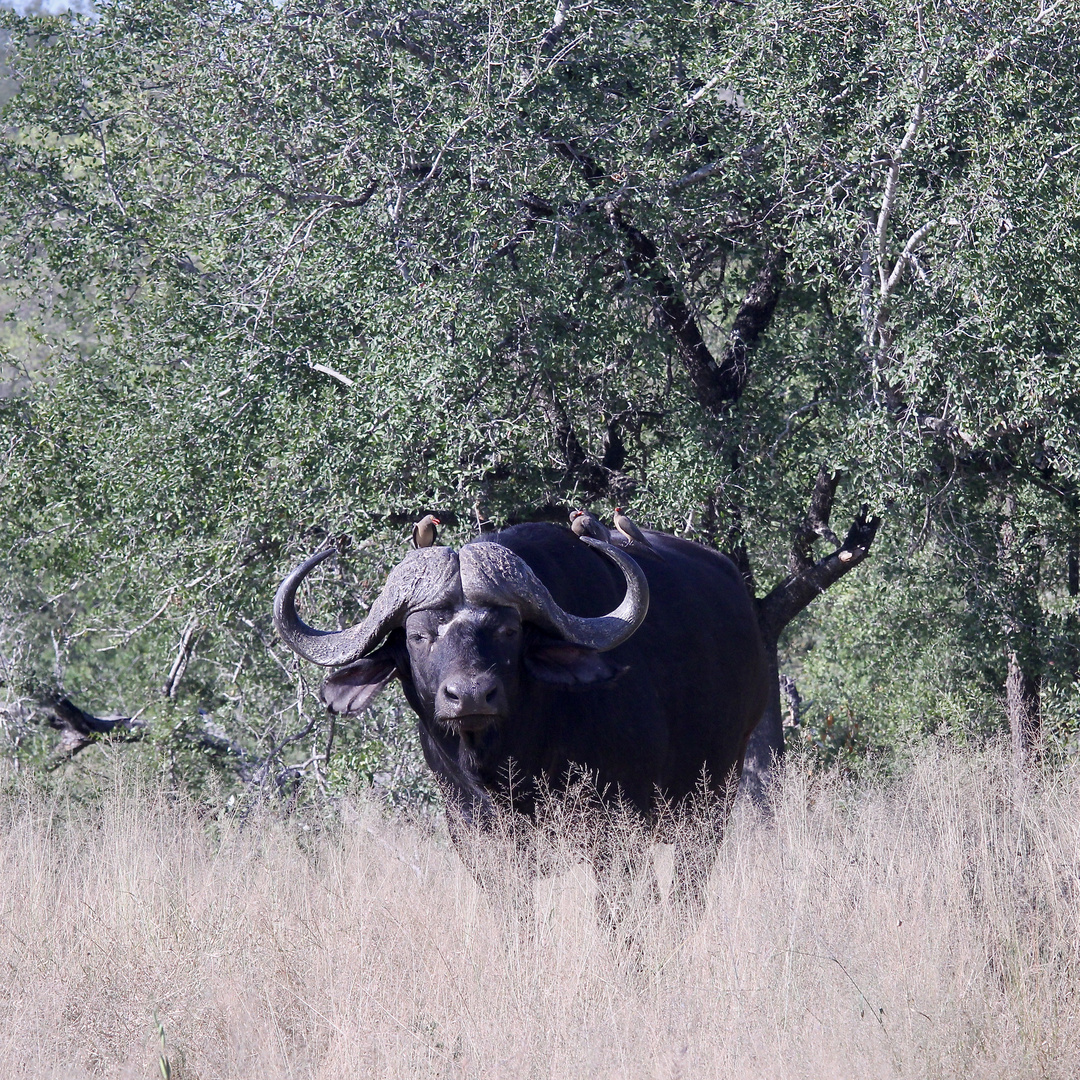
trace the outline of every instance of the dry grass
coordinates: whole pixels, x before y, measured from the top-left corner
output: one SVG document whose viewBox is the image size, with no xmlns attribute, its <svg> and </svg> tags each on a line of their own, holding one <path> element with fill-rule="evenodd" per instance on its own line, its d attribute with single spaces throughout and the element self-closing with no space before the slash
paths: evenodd
<svg viewBox="0 0 1080 1080">
<path fill-rule="evenodd" d="M 940 750 L 922 755 L 901 780 L 854 789 L 835 779 L 788 775 L 771 826 L 737 814 L 713 875 L 708 912 L 695 931 L 684 934 L 662 910 L 638 912 L 642 954 L 634 961 L 618 956 L 594 920 L 591 876 L 582 867 L 538 884 L 536 916 L 507 930 L 440 833 L 357 806 L 340 828 L 315 836 L 295 821 L 223 826 L 213 841 L 192 808 L 149 791 L 117 790 L 89 823 L 59 802 L 10 797 L 0 809 L 0 1077 L 158 1076 L 155 1011 L 165 1026 L 174 1078 L 551 1077 L 1062 1077 L 1080 1076 L 1080 911 L 1080 769 L 1032 783 L 1016 781 L 1001 757 Z"/>
</svg>

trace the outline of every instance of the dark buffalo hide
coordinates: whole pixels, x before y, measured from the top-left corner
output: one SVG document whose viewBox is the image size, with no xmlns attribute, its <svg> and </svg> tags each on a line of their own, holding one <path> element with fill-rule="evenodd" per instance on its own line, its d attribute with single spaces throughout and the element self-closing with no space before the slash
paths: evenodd
<svg viewBox="0 0 1080 1080">
<path fill-rule="evenodd" d="M 555 791 L 586 769 L 602 799 L 623 801 L 648 819 L 660 800 L 677 805 L 697 790 L 704 776 L 715 791 L 737 779 L 749 735 L 762 713 L 766 698 L 766 664 L 750 598 L 738 570 L 728 558 L 701 545 L 663 533 L 647 531 L 652 550 L 633 553 L 647 579 L 651 599 L 645 620 L 626 642 L 603 652 L 563 640 L 548 626 L 536 626 L 510 605 L 475 605 L 449 586 L 403 619 L 373 652 L 332 674 L 324 683 L 323 698 L 334 712 L 358 712 L 394 677 L 400 678 L 409 703 L 418 714 L 423 750 L 451 805 L 468 820 L 481 819 L 495 800 L 530 813 L 538 786 Z M 526 523 L 471 543 L 499 543 L 517 554 L 537 576 L 560 607 L 572 615 L 596 617 L 612 611 L 622 600 L 627 584 L 618 566 L 563 527 Z"/>
</svg>

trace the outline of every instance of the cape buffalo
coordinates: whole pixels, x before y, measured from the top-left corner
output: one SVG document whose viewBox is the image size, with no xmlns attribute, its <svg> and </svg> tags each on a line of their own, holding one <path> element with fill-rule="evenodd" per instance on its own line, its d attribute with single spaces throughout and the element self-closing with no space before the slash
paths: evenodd
<svg viewBox="0 0 1080 1080">
<path fill-rule="evenodd" d="M 293 650 L 314 663 L 340 668 L 323 682 L 322 698 L 333 713 L 358 713 L 394 678 L 400 679 L 408 702 L 417 713 L 423 751 L 456 818 L 482 824 L 494 804 L 533 814 L 538 788 L 557 791 L 575 774 L 587 769 L 601 800 L 630 807 L 648 821 L 660 807 L 688 806 L 703 781 L 717 793 L 731 792 L 739 774 L 747 741 L 766 703 L 766 663 L 751 602 L 738 568 L 725 556 L 691 541 L 649 530 L 649 548 L 635 559 L 618 547 L 548 524 L 523 524 L 477 538 L 459 549 L 428 547 L 412 551 L 393 569 L 364 621 L 344 631 L 322 632 L 306 626 L 296 614 L 294 595 L 302 579 L 333 550 L 317 552 L 293 571 L 277 591 L 274 613 L 278 633 Z M 692 888 L 687 871 L 676 857 L 676 885 Z"/>
</svg>

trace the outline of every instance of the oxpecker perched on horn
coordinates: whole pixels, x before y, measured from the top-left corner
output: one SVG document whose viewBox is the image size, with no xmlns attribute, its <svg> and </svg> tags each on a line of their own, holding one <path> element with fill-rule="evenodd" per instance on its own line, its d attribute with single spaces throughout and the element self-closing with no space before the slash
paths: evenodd
<svg viewBox="0 0 1080 1080">
<path fill-rule="evenodd" d="M 441 520 L 429 513 L 413 526 L 412 533 L 412 547 L 418 549 L 431 547 L 437 542 L 438 536 L 437 526 L 441 524 Z"/>
<path fill-rule="evenodd" d="M 578 509 L 571 512 L 570 519 L 571 529 L 578 538 L 586 536 L 607 543 L 611 542 L 610 530 L 587 510 Z"/>
<path fill-rule="evenodd" d="M 613 521 L 616 529 L 627 541 L 628 546 L 640 545 L 642 547 L 653 550 L 653 546 L 647 539 L 635 523 L 623 512 L 622 508 L 615 508 Z"/>
</svg>

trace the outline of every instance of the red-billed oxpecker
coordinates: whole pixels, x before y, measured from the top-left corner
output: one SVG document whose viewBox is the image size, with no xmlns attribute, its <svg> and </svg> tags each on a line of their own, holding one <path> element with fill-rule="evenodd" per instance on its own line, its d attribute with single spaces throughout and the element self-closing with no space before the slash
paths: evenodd
<svg viewBox="0 0 1080 1080">
<path fill-rule="evenodd" d="M 441 524 L 441 520 L 429 513 L 413 526 L 411 543 L 414 549 L 429 548 L 436 544 L 439 535 L 436 526 Z"/>
<path fill-rule="evenodd" d="M 578 538 L 586 536 L 607 543 L 611 542 L 610 530 L 588 511 L 583 509 L 577 509 L 572 512 L 570 516 L 571 529 Z"/>
<path fill-rule="evenodd" d="M 622 508 L 616 508 L 614 512 L 614 524 L 616 529 L 627 542 L 628 546 L 632 547 L 638 545 L 650 550 L 654 550 L 653 546 L 646 538 L 639 528 L 630 518 L 626 516 Z"/>
</svg>

